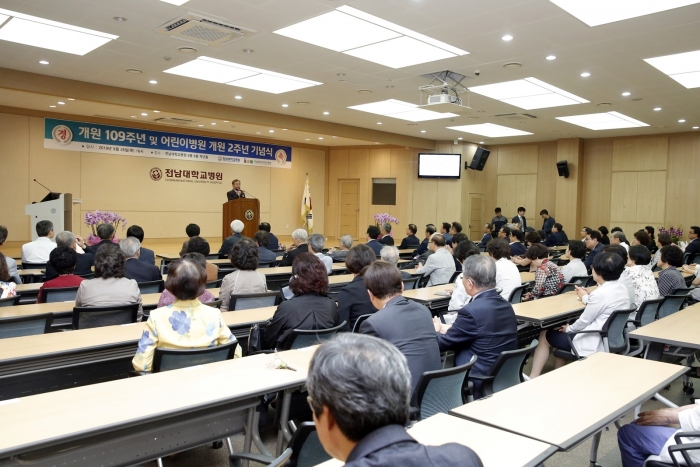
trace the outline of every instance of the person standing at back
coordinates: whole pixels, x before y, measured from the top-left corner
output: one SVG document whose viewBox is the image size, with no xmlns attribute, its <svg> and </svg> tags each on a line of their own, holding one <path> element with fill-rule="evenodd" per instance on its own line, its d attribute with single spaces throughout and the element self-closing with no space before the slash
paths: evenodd
<svg viewBox="0 0 700 467">
<path fill-rule="evenodd" d="M 554 218 L 550 216 L 547 210 L 545 209 L 540 211 L 540 215 L 543 219 L 543 225 L 542 229 L 547 237 L 552 234 L 552 228 L 556 222 Z M 541 239 L 544 241 L 546 238 Z"/>
<path fill-rule="evenodd" d="M 521 232 L 525 232 L 525 230 L 527 227 L 527 221 L 525 216 L 526 210 L 524 207 L 518 207 L 518 215 L 512 218 L 512 223 L 514 224 L 518 224 Z"/>
<path fill-rule="evenodd" d="M 508 222 L 506 217 L 502 215 L 502 211 L 500 207 L 494 209 L 495 215 L 491 221 L 491 227 L 492 237 L 496 237 L 498 233 L 504 225 Z"/>
</svg>

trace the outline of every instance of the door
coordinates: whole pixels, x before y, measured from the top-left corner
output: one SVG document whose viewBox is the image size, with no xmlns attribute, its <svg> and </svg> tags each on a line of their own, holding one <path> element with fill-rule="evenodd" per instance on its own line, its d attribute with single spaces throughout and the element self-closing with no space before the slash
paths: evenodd
<svg viewBox="0 0 700 467">
<path fill-rule="evenodd" d="M 343 235 L 350 234 L 355 240 L 359 239 L 359 191 L 360 179 L 353 179 L 351 180 L 339 180 L 339 205 L 338 209 L 339 213 L 339 220 L 338 241 Z"/>
<path fill-rule="evenodd" d="M 482 229 L 486 221 L 483 217 L 484 208 L 483 207 L 484 202 L 483 199 L 483 194 L 473 193 L 469 193 L 469 214 L 470 216 L 468 220 L 469 229 L 468 231 L 469 239 L 475 242 L 479 242 L 483 235 Z"/>
</svg>

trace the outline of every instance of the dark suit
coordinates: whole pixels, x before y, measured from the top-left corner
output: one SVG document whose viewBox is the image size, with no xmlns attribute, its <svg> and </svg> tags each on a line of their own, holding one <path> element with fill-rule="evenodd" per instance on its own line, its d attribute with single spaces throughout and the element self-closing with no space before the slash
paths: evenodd
<svg viewBox="0 0 700 467">
<path fill-rule="evenodd" d="M 332 328 L 340 324 L 336 305 L 334 301 L 327 296 L 310 293 L 302 295 L 296 295 L 292 298 L 281 303 L 270 320 L 265 330 L 265 339 L 266 347 L 270 349 L 280 348 L 286 338 L 293 329 L 303 329 L 307 330 Z"/>
<path fill-rule="evenodd" d="M 220 249 L 218 252 L 220 259 L 224 259 L 228 257 L 234 245 L 243 238 L 242 233 L 235 233 L 224 240 Z"/>
<path fill-rule="evenodd" d="M 118 244 L 114 244 L 111 240 L 101 240 L 100 242 L 94 245 L 86 247 L 85 250 L 86 254 L 88 252 L 92 254 L 92 255 L 96 255 L 99 248 L 101 246 L 105 244 L 112 244 L 118 246 L 120 246 Z"/>
<path fill-rule="evenodd" d="M 493 236 L 489 233 L 485 233 L 479 243 L 476 245 L 479 247 L 485 247 L 488 243 L 488 242 L 492 240 Z"/>
<path fill-rule="evenodd" d="M 278 239 L 274 234 L 270 233 L 268 233 L 269 238 L 267 248 L 270 250 L 275 250 L 279 249 L 279 243 Z"/>
<path fill-rule="evenodd" d="M 155 265 L 155 256 L 153 250 L 148 249 L 141 246 L 140 251 L 139 261 L 144 262 L 151 265 Z"/>
<path fill-rule="evenodd" d="M 517 241 L 511 244 L 510 243 L 511 256 L 520 256 L 524 255 L 526 251 L 526 246 L 521 243 Z"/>
<path fill-rule="evenodd" d="M 153 264 L 140 261 L 135 258 L 128 258 L 125 263 L 125 278 L 136 280 L 136 282 L 146 282 L 162 280 L 162 276 L 158 267 Z"/>
<path fill-rule="evenodd" d="M 412 393 L 424 372 L 438 370 L 442 368 L 431 312 L 424 306 L 401 296 L 397 296 L 391 299 L 388 303 L 360 325 L 360 333 L 379 337 L 395 345 L 402 353 L 406 357 L 412 378 Z"/>
<path fill-rule="evenodd" d="M 522 217 L 522 222 L 518 215 L 517 215 L 512 218 L 511 222 L 514 224 L 519 223 L 517 224 L 521 224 L 521 226 L 520 230 L 524 232 L 527 227 L 527 222 L 525 216 Z"/>
<path fill-rule="evenodd" d="M 692 264 L 694 261 L 695 255 L 700 253 L 700 239 L 695 239 L 690 242 L 686 245 L 685 253 L 690 253 L 686 262 L 686 264 Z"/>
<path fill-rule="evenodd" d="M 384 235 L 379 241 L 382 245 L 393 246 L 394 246 L 394 238 L 389 235 Z"/>
<path fill-rule="evenodd" d="M 227 192 L 227 197 L 229 201 L 241 198 L 245 198 L 245 194 L 242 190 L 238 190 L 241 191 L 240 195 L 236 193 L 236 191 L 232 189 L 231 191 Z"/>
<path fill-rule="evenodd" d="M 556 222 L 554 218 L 550 216 L 546 219 L 544 219 L 543 224 L 542 230 L 544 231 L 547 236 L 551 235 L 551 230 L 554 225 Z"/>
<path fill-rule="evenodd" d="M 429 239 L 428 240 L 427 238 L 422 241 L 418 247 L 412 254 L 415 258 L 415 256 L 419 256 L 429 250 L 428 249 Z"/>
<path fill-rule="evenodd" d="M 370 247 L 375 253 L 378 257 L 380 254 L 380 252 L 384 245 L 375 239 L 370 239 L 366 244 L 366 246 Z"/>
<path fill-rule="evenodd" d="M 558 231 L 560 232 L 555 232 L 548 236 L 544 243 L 546 246 L 551 247 L 561 245 L 566 245 L 568 242 L 568 238 L 564 231 Z"/>
<path fill-rule="evenodd" d="M 273 252 L 267 248 L 263 246 L 258 246 L 258 257 L 260 262 L 265 263 L 275 263 L 277 254 Z"/>
<path fill-rule="evenodd" d="M 456 443 L 449 443 L 438 446 L 426 446 L 419 443 L 408 434 L 404 426 L 396 424 L 384 426 L 373 431 L 364 436 L 355 446 L 346 460 L 345 467 L 382 467 L 386 466 L 419 467 L 433 466 L 438 467 L 448 466 L 471 467 L 483 467 L 482 462 L 474 451 L 467 447 Z"/>
<path fill-rule="evenodd" d="M 584 263 L 586 267 L 590 274 L 591 267 L 593 263 L 595 256 L 602 251 L 605 246 L 601 243 L 598 243 L 595 247 L 594 249 L 589 251 L 588 254 Z"/>
<path fill-rule="evenodd" d="M 347 321 L 348 324 L 344 327 L 343 331 L 352 331 L 356 320 L 362 315 L 375 313 L 377 310 L 370 301 L 368 293 L 363 281 L 364 277 L 362 275 L 358 275 L 349 283 L 344 287 L 340 289 L 338 296 L 338 312 L 340 321 Z"/>
<path fill-rule="evenodd" d="M 412 248 L 417 247 L 419 246 L 421 242 L 415 235 L 411 234 L 403 239 L 398 248 L 401 250 L 404 249 L 408 249 Z"/>
<path fill-rule="evenodd" d="M 298 247 L 285 253 L 279 265 L 282 266 L 292 266 L 294 260 L 299 254 L 303 253 L 308 252 L 308 244 L 300 244 Z"/>
<path fill-rule="evenodd" d="M 92 268 L 95 263 L 93 254 L 86 252 L 86 253 L 77 255 L 77 260 L 76 267 L 73 274 L 78 275 L 83 275 L 93 273 Z M 57 272 L 50 263 L 47 263 L 45 271 L 46 281 L 48 281 L 56 278 L 59 276 Z"/>
</svg>

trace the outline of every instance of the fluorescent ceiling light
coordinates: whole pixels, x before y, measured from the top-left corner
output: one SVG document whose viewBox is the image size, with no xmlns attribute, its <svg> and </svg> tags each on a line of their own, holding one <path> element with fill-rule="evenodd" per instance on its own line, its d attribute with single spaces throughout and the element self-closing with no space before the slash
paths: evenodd
<svg viewBox="0 0 700 467">
<path fill-rule="evenodd" d="M 589 101 L 556 87 L 535 78 L 530 77 L 524 79 L 488 85 L 478 86 L 469 88 L 472 92 L 528 110 L 586 103 L 590 102 Z"/>
<path fill-rule="evenodd" d="M 588 0 L 584 1 L 578 0 L 550 0 L 550 1 L 591 27 L 647 15 L 700 3 L 700 0 L 613 0 Z"/>
<path fill-rule="evenodd" d="M 494 138 L 501 137 L 517 136 L 532 135 L 533 133 L 523 131 L 503 126 L 489 123 L 484 124 L 466 125 L 450 127 L 446 128 L 467 133 L 480 135 Z"/>
<path fill-rule="evenodd" d="M 8 41 L 82 56 L 95 49 L 119 37 L 119 36 L 104 33 L 71 25 L 11 11 L 0 9 L 0 40 Z"/>
<path fill-rule="evenodd" d="M 160 0 L 163 1 L 163 2 L 175 5 L 180 6 L 189 1 L 190 0 Z"/>
<path fill-rule="evenodd" d="M 164 71 L 166 73 L 174 74 L 187 77 L 209 81 L 276 94 L 323 84 L 322 83 L 251 67 L 231 62 L 214 59 L 203 56 L 191 61 Z M 237 95 L 235 99 L 241 99 Z"/>
<path fill-rule="evenodd" d="M 394 118 L 415 122 L 434 120 L 451 117 L 456 117 L 460 115 L 449 113 L 441 113 L 421 108 L 417 105 L 402 101 L 390 99 L 388 100 L 348 107 L 351 109 Z"/>
<path fill-rule="evenodd" d="M 643 60 L 681 84 L 687 88 L 693 88 L 700 87 L 700 51 L 689 52 L 653 58 Z"/>
<path fill-rule="evenodd" d="M 344 5 L 326 14 L 274 31 L 277 34 L 394 68 L 398 68 L 469 54 L 466 51 L 348 6 Z"/>
<path fill-rule="evenodd" d="M 557 117 L 557 119 L 562 121 L 593 130 L 600 130 L 644 127 L 649 125 L 617 112 L 608 112 L 606 113 L 601 113 L 581 115 L 565 117 Z"/>
</svg>

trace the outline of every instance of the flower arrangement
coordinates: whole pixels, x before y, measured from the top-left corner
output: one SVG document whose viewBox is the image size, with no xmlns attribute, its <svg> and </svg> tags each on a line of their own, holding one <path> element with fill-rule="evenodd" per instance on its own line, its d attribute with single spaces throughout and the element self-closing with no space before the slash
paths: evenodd
<svg viewBox="0 0 700 467">
<path fill-rule="evenodd" d="M 683 231 L 682 227 L 676 228 L 672 226 L 668 229 L 664 227 L 659 227 L 658 232 L 670 235 L 672 243 L 678 245 L 680 241 L 683 236 Z"/>
<path fill-rule="evenodd" d="M 127 225 L 127 220 L 117 213 L 113 212 L 103 211 L 101 212 L 96 210 L 95 212 L 87 212 L 85 215 L 85 224 L 91 227 L 92 232 L 88 237 L 86 241 L 88 245 L 95 245 L 101 241 L 97 234 L 97 227 L 102 224 L 112 224 L 117 229 L 121 225 L 123 230 Z M 120 241 L 115 237 L 112 241 L 117 244 Z"/>
<path fill-rule="evenodd" d="M 381 225 L 385 223 L 392 223 L 399 224 L 398 218 L 394 217 L 387 213 L 379 213 L 372 216 L 374 217 L 376 226 L 381 228 Z M 393 237 L 393 231 L 388 234 Z"/>
</svg>

